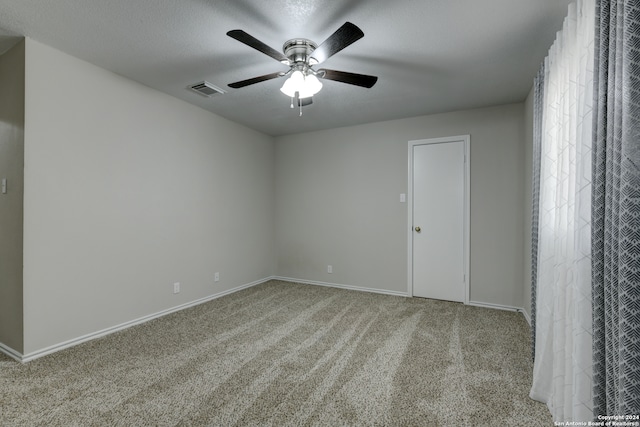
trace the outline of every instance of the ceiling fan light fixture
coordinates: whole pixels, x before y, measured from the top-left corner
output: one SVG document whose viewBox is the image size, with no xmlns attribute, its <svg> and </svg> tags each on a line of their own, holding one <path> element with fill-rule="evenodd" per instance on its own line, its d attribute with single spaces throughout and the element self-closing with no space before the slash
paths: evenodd
<svg viewBox="0 0 640 427">
<path fill-rule="evenodd" d="M 300 91 L 304 84 L 304 76 L 300 70 L 295 70 L 291 75 L 285 82 L 281 88 L 281 92 L 290 97 L 294 97 L 296 92 L 300 92 Z"/>
<path fill-rule="evenodd" d="M 302 71 L 296 69 L 284 83 L 280 90 L 287 96 L 291 98 L 295 97 L 297 91 L 299 99 L 311 97 L 320 91 L 322 87 L 322 83 L 313 75 L 304 75 Z"/>
<path fill-rule="evenodd" d="M 319 92 L 322 88 L 323 86 L 319 79 L 314 75 L 310 74 L 306 76 L 305 81 L 305 89 L 309 91 L 312 94 L 309 96 L 312 96 Z"/>
</svg>

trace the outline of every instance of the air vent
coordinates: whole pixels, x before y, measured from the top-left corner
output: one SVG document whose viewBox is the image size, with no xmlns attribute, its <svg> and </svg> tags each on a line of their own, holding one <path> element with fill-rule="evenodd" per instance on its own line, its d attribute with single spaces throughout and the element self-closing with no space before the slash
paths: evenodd
<svg viewBox="0 0 640 427">
<path fill-rule="evenodd" d="M 189 86 L 192 90 L 202 95 L 207 97 L 211 97 L 217 94 L 224 94 L 225 91 L 217 87 L 206 81 L 204 81 L 199 83 Z"/>
</svg>

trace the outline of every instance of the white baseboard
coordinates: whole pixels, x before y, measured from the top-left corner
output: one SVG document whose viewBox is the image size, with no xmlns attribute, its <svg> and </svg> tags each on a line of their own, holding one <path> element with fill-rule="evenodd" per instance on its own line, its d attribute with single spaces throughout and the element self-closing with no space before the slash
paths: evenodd
<svg viewBox="0 0 640 427">
<path fill-rule="evenodd" d="M 88 334 L 63 342 L 51 346 L 23 355 L 16 352 L 10 353 L 11 349 L 7 348 L 0 343 L 0 351 L 21 362 L 25 363 L 33 360 L 76 345 L 117 332 L 133 326 L 141 324 L 157 318 L 201 304 L 257 285 L 269 281 L 272 277 L 262 279 L 227 290 L 187 303 L 129 321 L 121 324 Z"/>
<path fill-rule="evenodd" d="M 368 288 L 357 286 L 347 285 L 332 283 L 293 278 L 275 276 L 270 279 L 288 282 L 305 284 L 337 288 L 349 290 L 368 292 L 382 294 L 386 295 L 407 297 L 407 293 L 405 292 L 392 291 L 373 288 Z"/>
<path fill-rule="evenodd" d="M 530 326 L 531 324 L 531 320 L 529 314 L 523 309 L 525 308 L 508 306 L 481 302 L 469 301 L 468 305 L 487 308 L 502 310 L 520 312 L 524 317 Z"/>
<path fill-rule="evenodd" d="M 23 358 L 23 355 L 19 352 L 7 346 L 2 343 L 0 343 L 0 353 L 2 353 L 14 359 L 19 362 L 21 362 Z"/>
<path fill-rule="evenodd" d="M 497 310 L 514 311 L 522 311 L 523 309 L 518 307 L 508 306 L 497 304 L 487 303 L 485 302 L 469 301 L 468 305 L 473 306 L 488 308 L 499 309 Z"/>
</svg>

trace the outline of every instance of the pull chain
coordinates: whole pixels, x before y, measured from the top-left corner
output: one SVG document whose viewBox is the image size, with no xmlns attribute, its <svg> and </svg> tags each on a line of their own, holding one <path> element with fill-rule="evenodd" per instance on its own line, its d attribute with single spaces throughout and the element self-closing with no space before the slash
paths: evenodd
<svg viewBox="0 0 640 427">
<path fill-rule="evenodd" d="M 301 118 L 302 114 L 303 116 L 302 105 L 303 107 L 301 99 L 297 96 L 295 98 L 297 101 L 299 108 L 299 115 Z M 293 109 L 294 107 L 294 97 L 291 97 L 291 99 L 290 108 Z M 296 94 L 297 95 L 298 95 L 297 91 Z"/>
</svg>

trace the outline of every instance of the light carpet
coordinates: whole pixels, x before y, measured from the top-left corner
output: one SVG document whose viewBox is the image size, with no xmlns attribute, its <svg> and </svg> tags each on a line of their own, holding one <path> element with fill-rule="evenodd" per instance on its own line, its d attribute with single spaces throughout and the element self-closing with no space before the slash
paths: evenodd
<svg viewBox="0 0 640 427">
<path fill-rule="evenodd" d="M 532 372 L 528 326 L 521 314 L 432 300 L 407 298 L 299 284 L 271 281 L 24 364 L 0 355 L 0 425 L 6 426 L 427 426 L 553 426 L 547 407 L 528 398 Z"/>
</svg>

